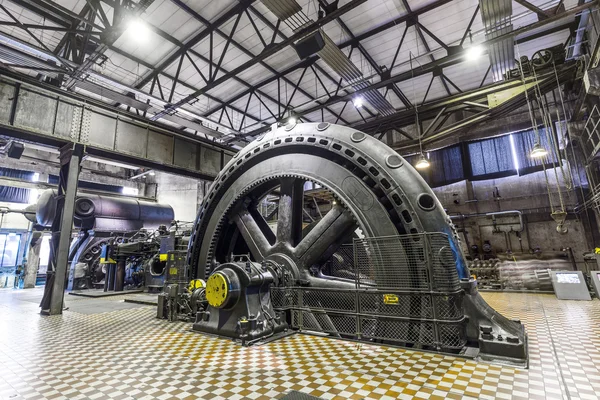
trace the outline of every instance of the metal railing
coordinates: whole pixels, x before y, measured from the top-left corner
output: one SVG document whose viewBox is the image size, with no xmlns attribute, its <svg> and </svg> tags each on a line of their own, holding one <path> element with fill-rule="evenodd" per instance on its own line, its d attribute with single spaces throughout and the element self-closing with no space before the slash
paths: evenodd
<svg viewBox="0 0 600 400">
<path fill-rule="evenodd" d="M 273 305 L 277 310 L 289 310 L 291 314 L 291 324 L 294 329 L 324 332 L 335 336 L 355 339 L 383 341 L 406 346 L 415 346 L 449 350 L 460 349 L 466 344 L 465 321 L 462 303 L 463 293 L 461 289 L 454 258 L 447 235 L 440 233 L 429 233 L 378 238 L 356 239 L 352 246 L 342 246 L 321 272 L 332 277 L 343 278 L 354 283 L 355 289 L 303 287 L 279 287 L 271 289 Z"/>
<path fill-rule="evenodd" d="M 594 105 L 584 126 L 582 136 L 582 140 L 584 152 L 587 162 L 589 162 L 597 155 L 600 150 L 600 111 L 596 105 Z"/>
</svg>

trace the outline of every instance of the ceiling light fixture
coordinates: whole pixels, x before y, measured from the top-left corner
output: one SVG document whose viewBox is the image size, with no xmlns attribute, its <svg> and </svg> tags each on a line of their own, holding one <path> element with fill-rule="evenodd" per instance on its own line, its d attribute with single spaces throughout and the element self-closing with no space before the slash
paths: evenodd
<svg viewBox="0 0 600 400">
<path fill-rule="evenodd" d="M 475 45 L 468 47 L 466 50 L 466 58 L 469 60 L 475 60 L 479 58 L 484 52 L 484 47 L 480 45 Z"/>
<path fill-rule="evenodd" d="M 359 97 L 354 98 L 353 103 L 356 108 L 359 108 L 363 106 L 363 98 L 359 96 Z"/>
<path fill-rule="evenodd" d="M 155 172 L 154 171 L 150 171 L 149 174 L 151 176 L 155 176 Z"/>
<path fill-rule="evenodd" d="M 146 42 L 149 37 L 151 32 L 148 26 L 145 22 L 138 18 L 134 18 L 129 21 L 127 31 L 128 36 L 134 41 L 139 43 Z"/>
<path fill-rule="evenodd" d="M 530 152 L 530 156 L 533 158 L 540 158 L 544 157 L 548 155 L 548 151 L 538 142 L 536 142 L 533 147 L 532 151 Z"/>
<path fill-rule="evenodd" d="M 288 119 L 288 124 L 293 125 L 295 125 L 297 122 L 297 118 L 293 116 L 290 116 Z"/>
<path fill-rule="evenodd" d="M 422 153 L 421 156 L 419 160 L 416 164 L 415 167 L 418 169 L 424 169 L 429 168 L 430 164 L 430 163 L 425 157 Z"/>
<path fill-rule="evenodd" d="M 426 169 L 430 167 L 430 163 L 424 155 L 423 153 L 422 140 L 423 136 L 421 132 L 421 126 L 420 126 L 417 102 L 415 91 L 415 84 L 413 78 L 413 93 L 414 99 L 415 121 L 415 129 L 418 139 L 420 159 L 414 167 L 420 170 Z M 412 73 L 412 77 L 414 78 L 414 71 L 412 63 L 412 52 L 409 53 L 410 61 L 410 65 Z"/>
</svg>

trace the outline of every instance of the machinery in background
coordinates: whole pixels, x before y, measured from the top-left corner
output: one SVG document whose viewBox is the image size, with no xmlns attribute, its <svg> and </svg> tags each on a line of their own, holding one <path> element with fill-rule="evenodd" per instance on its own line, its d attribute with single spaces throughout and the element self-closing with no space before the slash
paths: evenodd
<svg viewBox="0 0 600 400">
<path fill-rule="evenodd" d="M 116 238 L 103 245 L 101 263 L 101 270 L 104 275 L 103 287 L 105 291 L 121 291 L 125 289 L 143 289 L 149 292 L 159 292 L 163 289 L 168 272 L 168 253 L 187 248 L 190 232 L 179 228 L 175 221 L 168 230 L 164 225 L 159 226 L 157 230 L 151 233 L 144 230 L 127 239 L 120 240 Z"/>
<path fill-rule="evenodd" d="M 498 290 L 502 289 L 499 270 L 500 259 L 496 258 L 490 258 L 492 259 L 484 260 L 476 259 L 472 261 L 468 262 L 468 267 L 471 274 L 477 281 L 478 287 L 482 289 L 494 289 Z"/>
<path fill-rule="evenodd" d="M 520 60 L 515 60 L 516 68 L 510 70 L 505 73 L 505 79 L 508 80 L 521 77 L 521 70 L 525 77 L 532 75 L 534 72 L 538 74 L 545 70 L 564 63 L 566 54 L 565 47 L 562 45 L 559 45 L 540 50 L 534 53 L 530 59 L 526 56 L 521 56 Z"/>
<path fill-rule="evenodd" d="M 498 265 L 499 278 L 502 289 L 542 291 L 553 291 L 553 288 L 549 271 L 568 270 L 575 270 L 575 264 L 569 249 L 565 249 L 565 251 L 543 251 L 537 249 L 532 253 L 525 253 L 497 254 L 500 261 Z"/>
<path fill-rule="evenodd" d="M 192 322 L 198 313 L 202 312 L 206 309 L 207 303 L 205 293 L 205 281 L 198 279 L 190 280 L 189 273 L 186 261 L 187 251 L 179 250 L 167 251 L 166 272 L 166 278 L 163 291 L 158 296 L 157 318 L 162 319 L 167 319 L 172 322 L 179 320 L 181 321 Z"/>
<path fill-rule="evenodd" d="M 105 269 L 100 264 L 101 253 L 103 246 L 108 245 L 116 246 L 130 242 L 138 242 L 147 240 L 148 232 L 157 228 L 162 225 L 168 225 L 174 218 L 174 212 L 171 206 L 132 198 L 78 193 L 74 213 L 74 227 L 80 231 L 71 244 L 69 254 L 70 269 L 69 273 L 67 290 L 76 290 L 98 288 L 104 287 Z M 35 221 L 39 227 L 48 227 L 52 224 L 56 207 L 56 190 L 46 190 L 41 194 L 35 207 Z"/>
</svg>

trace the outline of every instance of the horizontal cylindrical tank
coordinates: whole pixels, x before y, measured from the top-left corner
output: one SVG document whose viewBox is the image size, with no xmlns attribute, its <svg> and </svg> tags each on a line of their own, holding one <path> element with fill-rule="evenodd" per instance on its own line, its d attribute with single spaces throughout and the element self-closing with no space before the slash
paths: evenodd
<svg viewBox="0 0 600 400">
<path fill-rule="evenodd" d="M 141 222 L 145 225 L 169 224 L 174 218 L 174 211 L 170 205 L 156 203 L 129 198 L 114 197 L 103 195 L 99 195 L 78 193 L 75 205 L 74 215 L 75 225 L 79 227 L 86 221 L 92 221 L 96 219 L 123 220 Z M 38 224 L 45 226 L 50 226 L 54 218 L 56 206 L 57 191 L 49 189 L 43 192 L 38 199 L 36 211 L 36 216 Z"/>
</svg>

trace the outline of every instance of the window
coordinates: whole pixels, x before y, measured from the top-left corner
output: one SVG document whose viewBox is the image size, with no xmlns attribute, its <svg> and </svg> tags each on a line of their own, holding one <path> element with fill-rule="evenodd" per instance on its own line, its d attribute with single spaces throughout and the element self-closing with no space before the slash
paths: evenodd
<svg viewBox="0 0 600 400">
<path fill-rule="evenodd" d="M 38 273 L 43 274 L 47 272 L 48 265 L 50 253 L 50 241 L 51 235 L 45 235 L 42 237 L 42 241 L 39 256 L 40 260 L 39 261 L 39 266 Z"/>
<path fill-rule="evenodd" d="M 0 201 L 10 202 L 15 203 L 23 203 L 28 204 L 30 197 L 30 189 L 19 188 L 4 186 L 0 186 Z M 31 180 L 33 176 L 33 173 L 26 171 L 7 168 L 0 167 L 0 176 L 4 176 L 9 177 L 26 180 Z"/>
<path fill-rule="evenodd" d="M 548 152 L 547 157 L 537 158 L 532 158 L 530 154 L 536 141 L 536 135 L 534 130 L 523 131 L 512 134 L 515 148 L 515 155 L 518 165 L 520 174 L 524 174 L 543 170 L 543 163 L 546 168 L 552 168 L 560 165 L 560 156 L 555 152 L 556 138 L 553 132 L 542 127 L 538 128 L 540 143 Z"/>
<path fill-rule="evenodd" d="M 466 178 L 463 167 L 462 160 L 462 149 L 460 145 L 452 146 L 433 151 L 427 153 L 427 157 L 431 164 L 427 169 L 417 170 L 430 186 L 435 187 L 441 186 L 460 181 Z M 421 156 L 420 155 L 404 156 L 405 160 L 415 167 Z"/>
<path fill-rule="evenodd" d="M 462 153 L 460 145 L 456 145 L 430 152 L 429 162 L 431 162 L 430 181 L 431 186 L 435 187 L 450 184 L 465 179 L 462 161 Z"/>
<path fill-rule="evenodd" d="M 3 233 L 5 234 L 0 234 L 0 267 L 15 267 L 18 263 L 18 258 L 19 254 L 21 234 L 11 233 L 7 234 Z"/>
<path fill-rule="evenodd" d="M 512 175 L 517 173 L 513 158 L 510 138 L 509 134 L 504 136 L 467 143 L 470 163 L 472 179 L 490 179 Z"/>
</svg>

